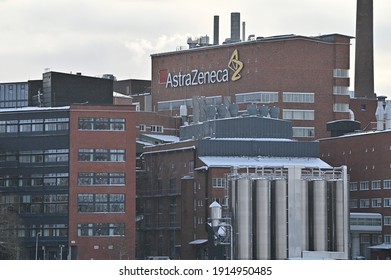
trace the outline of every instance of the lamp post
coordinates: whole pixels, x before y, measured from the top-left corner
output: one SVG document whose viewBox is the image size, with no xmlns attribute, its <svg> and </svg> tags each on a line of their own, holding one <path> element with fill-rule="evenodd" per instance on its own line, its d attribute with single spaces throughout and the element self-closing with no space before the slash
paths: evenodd
<svg viewBox="0 0 391 280">
<path fill-rule="evenodd" d="M 39 259 L 38 258 L 38 237 L 41 236 L 41 232 L 39 232 L 36 234 L 36 238 L 35 251 L 35 260 Z"/>
<path fill-rule="evenodd" d="M 59 260 L 62 260 L 63 256 L 63 248 L 66 246 L 64 245 L 59 245 L 60 249 L 60 253 Z"/>
</svg>

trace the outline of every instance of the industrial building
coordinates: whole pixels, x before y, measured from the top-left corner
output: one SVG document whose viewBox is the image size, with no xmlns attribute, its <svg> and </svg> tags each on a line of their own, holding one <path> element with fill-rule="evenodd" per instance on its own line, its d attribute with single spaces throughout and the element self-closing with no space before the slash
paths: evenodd
<svg viewBox="0 0 391 280">
<path fill-rule="evenodd" d="M 380 98 L 376 112 L 377 122 L 373 124 L 374 129 L 368 132 L 358 131 L 349 131 L 331 138 L 320 139 L 321 158 L 328 163 L 334 165 L 342 164 L 347 166 L 349 175 L 350 195 L 350 210 L 353 214 L 351 234 L 352 244 L 352 257 L 363 256 L 368 259 L 383 259 L 390 258 L 391 246 L 391 225 L 390 221 L 391 217 L 391 179 L 389 175 L 390 171 L 391 163 L 389 154 L 391 150 L 389 143 L 391 128 L 391 105 L 390 101 L 384 101 L 384 98 Z M 361 217 L 360 221 L 357 217 Z"/>
<path fill-rule="evenodd" d="M 257 115 L 247 115 L 233 118 L 211 119 L 204 122 L 182 126 L 179 141 L 146 147 L 142 157 L 145 163 L 145 173 L 140 175 L 137 182 L 138 212 L 143 218 L 137 225 L 140 241 L 137 258 L 143 258 L 149 255 L 165 255 L 175 259 L 262 259 L 317 258 L 348 259 L 348 210 L 347 173 L 344 167 L 334 168 L 319 159 L 319 142 L 293 141 L 291 122 Z M 219 222 L 212 214 L 210 207 L 214 202 L 222 206 Z M 231 228 L 221 236 L 220 231 Z"/>
<path fill-rule="evenodd" d="M 281 36 L 259 37 L 250 40 L 227 44 L 208 46 L 152 55 L 152 110 L 172 116 L 180 116 L 180 106 L 186 105 L 189 119 L 193 121 L 193 96 L 204 96 L 206 105 L 223 105 L 238 104 L 240 112 L 246 110 L 248 106 L 276 106 L 280 108 L 280 118 L 292 121 L 294 138 L 304 140 L 313 140 L 329 136 L 325 123 L 342 119 L 351 119 L 353 115 L 361 124 L 373 119 L 373 114 L 369 114 L 361 107 L 371 107 L 372 101 L 358 99 L 348 90 L 350 85 L 349 68 L 351 36 L 334 34 L 310 37 L 289 34 Z"/>
</svg>

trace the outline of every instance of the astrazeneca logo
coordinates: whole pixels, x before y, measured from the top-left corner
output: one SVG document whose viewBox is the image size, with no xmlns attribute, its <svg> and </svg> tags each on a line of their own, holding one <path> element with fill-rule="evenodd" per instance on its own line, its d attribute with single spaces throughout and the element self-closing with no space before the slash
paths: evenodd
<svg viewBox="0 0 391 280">
<path fill-rule="evenodd" d="M 235 49 L 232 54 L 228 63 L 227 68 L 223 69 L 208 71 L 199 71 L 199 69 L 193 69 L 190 73 L 184 74 L 180 73 L 174 75 L 170 73 L 167 74 L 167 77 L 165 82 L 166 88 L 174 88 L 188 86 L 193 86 L 207 84 L 211 84 L 227 82 L 231 79 L 231 81 L 236 81 L 240 79 L 241 75 L 240 73 L 244 67 L 243 63 L 239 59 L 238 51 L 239 50 Z M 230 69 L 232 73 L 231 76 L 229 75 Z"/>
</svg>

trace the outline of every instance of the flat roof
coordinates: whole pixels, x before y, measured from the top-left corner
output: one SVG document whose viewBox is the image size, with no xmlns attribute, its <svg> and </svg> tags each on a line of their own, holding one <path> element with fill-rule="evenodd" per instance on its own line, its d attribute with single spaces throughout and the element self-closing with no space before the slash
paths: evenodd
<svg viewBox="0 0 391 280">
<path fill-rule="evenodd" d="M 244 157 L 217 156 L 216 156 L 202 156 L 198 158 L 208 167 L 230 167 L 234 166 L 243 167 L 282 167 L 297 166 L 301 166 L 309 168 L 320 168 L 325 169 L 332 168 L 330 165 L 323 161 L 319 158 L 289 157 Z"/>
</svg>

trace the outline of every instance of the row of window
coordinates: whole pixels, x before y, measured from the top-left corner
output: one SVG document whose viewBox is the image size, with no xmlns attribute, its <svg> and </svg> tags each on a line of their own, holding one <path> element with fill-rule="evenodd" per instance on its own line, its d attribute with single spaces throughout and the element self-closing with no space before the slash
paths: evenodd
<svg viewBox="0 0 391 280">
<path fill-rule="evenodd" d="M 381 221 L 381 219 L 375 218 L 351 218 L 350 221 L 350 225 L 361 226 L 382 226 Z M 383 221 L 383 225 L 386 226 L 391 226 L 391 216 L 384 216 Z"/>
<path fill-rule="evenodd" d="M 150 127 L 150 131 L 152 132 L 163 133 L 164 131 L 164 127 L 160 125 L 151 125 Z M 147 131 L 147 126 L 144 124 L 140 124 L 139 127 L 140 131 L 143 132 Z"/>
<path fill-rule="evenodd" d="M 18 225 L 17 233 L 18 237 L 26 237 L 24 238 L 32 237 L 36 237 L 38 233 L 40 233 L 40 237 L 67 237 L 68 235 L 68 225 L 66 224 L 50 224 L 34 225 L 30 225 L 26 224 L 26 225 L 22 224 Z"/>
<path fill-rule="evenodd" d="M 391 207 L 391 198 L 374 198 L 370 199 L 351 199 L 350 202 L 350 208 L 376 208 L 387 207 Z"/>
<path fill-rule="evenodd" d="M 44 187 L 42 186 L 49 187 L 61 187 L 68 186 L 69 182 L 69 173 L 48 173 L 46 174 L 38 174 L 16 175 L 0 175 L 0 188 L 3 187 Z"/>
<path fill-rule="evenodd" d="M 80 186 L 101 185 L 125 185 L 125 173 L 123 172 L 82 172 L 78 173 L 78 185 Z"/>
<path fill-rule="evenodd" d="M 43 195 L 39 195 L 6 195 L 1 197 L 0 202 L 0 213 L 5 213 L 11 209 L 19 214 L 68 214 L 68 194 L 47 194 Z"/>
<path fill-rule="evenodd" d="M 96 161 L 113 162 L 125 162 L 125 150 L 123 149 L 79 149 L 78 154 L 78 159 L 79 161 L 90 162 Z"/>
<path fill-rule="evenodd" d="M 78 129 L 81 130 L 96 130 L 115 131 L 124 131 L 125 129 L 125 119 L 123 118 L 79 118 L 78 123 Z"/>
<path fill-rule="evenodd" d="M 355 182 L 351 182 L 349 183 L 350 191 L 356 191 L 361 190 L 359 191 L 374 190 L 381 190 L 382 188 L 382 181 L 380 180 L 370 181 L 372 182 L 367 181 Z M 387 180 L 383 180 L 383 189 L 391 189 L 391 179 Z"/>
<path fill-rule="evenodd" d="M 5 134 L 10 133 L 30 133 L 34 132 L 55 131 L 65 131 L 69 129 L 69 118 L 52 118 L 48 119 L 38 119 L 18 120 L 14 120 L 0 121 L 0 132 Z"/>
<path fill-rule="evenodd" d="M 94 223 L 96 224 L 88 223 L 84 224 L 78 224 L 77 228 L 77 232 L 79 237 L 88 236 L 124 236 L 125 232 L 125 224 L 123 223 Z"/>
<path fill-rule="evenodd" d="M 78 194 L 78 211 L 82 213 L 97 212 L 108 212 L 112 213 L 125 212 L 125 194 Z"/>
<path fill-rule="evenodd" d="M 18 162 L 22 164 L 25 163 L 45 163 L 64 162 L 68 162 L 68 158 L 69 150 L 67 149 L 51 149 L 49 150 L 43 150 L 23 151 L 19 151 L 19 153 L 5 152 L 0 152 L 0 162 Z"/>
<path fill-rule="evenodd" d="M 162 101 L 158 102 L 158 111 L 164 111 L 179 110 L 182 105 L 185 105 L 189 108 L 193 108 L 193 100 L 191 99 L 182 99 L 178 100 Z M 212 96 L 210 97 L 205 97 L 206 106 L 207 105 L 218 105 L 222 104 L 222 96 Z"/>
</svg>

